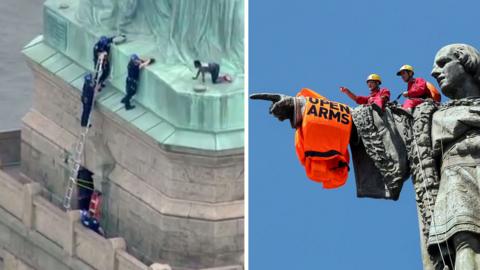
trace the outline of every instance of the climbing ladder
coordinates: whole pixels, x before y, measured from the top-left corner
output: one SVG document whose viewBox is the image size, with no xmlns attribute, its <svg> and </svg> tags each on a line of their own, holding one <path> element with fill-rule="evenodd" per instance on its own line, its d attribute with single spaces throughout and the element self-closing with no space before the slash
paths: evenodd
<svg viewBox="0 0 480 270">
<path fill-rule="evenodd" d="M 82 131 L 73 149 L 73 156 L 70 169 L 70 173 L 64 198 L 63 203 L 64 208 L 68 211 L 71 207 L 71 200 L 74 188 L 77 183 L 77 177 L 83 155 L 84 147 L 89 130 L 91 121 L 92 120 L 91 116 L 93 111 L 96 97 L 97 88 L 100 89 L 100 78 L 103 73 L 103 64 L 106 54 L 101 54 L 98 58 L 95 69 L 94 80 L 95 81 L 93 98 L 92 105 L 88 119 L 86 127 Z"/>
</svg>

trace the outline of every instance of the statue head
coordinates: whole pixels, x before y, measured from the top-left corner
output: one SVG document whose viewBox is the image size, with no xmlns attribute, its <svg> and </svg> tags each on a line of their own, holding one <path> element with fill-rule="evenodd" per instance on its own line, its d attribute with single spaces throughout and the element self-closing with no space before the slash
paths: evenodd
<svg viewBox="0 0 480 270">
<path fill-rule="evenodd" d="M 464 44 L 452 44 L 443 47 L 436 54 L 433 67 L 431 74 L 437 81 L 444 95 L 452 99 L 462 98 L 472 96 L 480 96 L 480 53 L 472 46 Z"/>
</svg>

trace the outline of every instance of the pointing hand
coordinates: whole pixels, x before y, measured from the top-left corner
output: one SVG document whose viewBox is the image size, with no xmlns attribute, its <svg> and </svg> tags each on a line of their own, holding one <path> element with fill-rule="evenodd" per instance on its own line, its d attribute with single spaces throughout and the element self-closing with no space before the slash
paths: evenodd
<svg viewBox="0 0 480 270">
<path fill-rule="evenodd" d="M 270 107 L 269 112 L 281 121 L 289 119 L 291 124 L 292 128 L 297 128 L 301 124 L 302 120 L 302 109 L 305 104 L 305 98 L 301 97 L 294 97 L 276 93 L 259 93 L 250 95 L 250 99 L 257 100 L 262 100 L 271 101 L 272 103 Z"/>
<path fill-rule="evenodd" d="M 281 121 L 283 121 L 286 119 L 293 119 L 294 103 L 294 97 L 273 93 L 260 93 L 258 94 L 253 94 L 249 97 L 254 100 L 262 100 L 271 101 L 272 103 L 269 109 L 270 114 L 272 114 Z"/>
</svg>

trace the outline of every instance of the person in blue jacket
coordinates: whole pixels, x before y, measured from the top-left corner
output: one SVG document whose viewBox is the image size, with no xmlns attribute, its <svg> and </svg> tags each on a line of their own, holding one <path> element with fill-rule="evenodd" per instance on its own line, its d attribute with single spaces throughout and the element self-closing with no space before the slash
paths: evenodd
<svg viewBox="0 0 480 270">
<path fill-rule="evenodd" d="M 126 80 L 126 94 L 121 102 L 125 104 L 125 109 L 128 110 L 135 108 L 135 106 L 131 104 L 131 98 L 136 94 L 140 77 L 140 70 L 150 64 L 154 63 L 155 59 L 153 58 L 148 59 L 144 60 L 140 58 L 137 54 L 132 54 L 127 68 L 128 74 Z"/>
<path fill-rule="evenodd" d="M 102 64 L 102 71 L 100 77 L 98 81 L 101 87 L 105 86 L 104 82 L 108 77 L 110 73 L 110 60 L 109 62 L 110 47 L 113 42 L 114 37 L 109 38 L 105 36 L 101 36 L 100 38 L 94 46 L 93 51 L 93 55 L 94 69 L 97 70 L 98 60 L 101 56 L 103 53 L 104 60 Z M 97 78 L 94 79 L 97 80 Z"/>
<path fill-rule="evenodd" d="M 103 230 L 100 225 L 99 221 L 95 218 L 91 216 L 88 210 L 81 210 L 80 220 L 83 226 L 84 226 L 103 236 L 104 234 Z"/>
<path fill-rule="evenodd" d="M 105 36 L 101 36 L 99 40 L 95 44 L 93 48 L 93 55 L 94 69 L 97 70 L 98 59 L 102 54 L 104 58 L 102 65 L 102 72 L 98 80 L 100 86 L 103 87 L 106 85 L 104 83 L 110 74 L 111 69 L 110 62 L 110 49 L 114 39 L 117 37 L 115 36 L 109 37 Z M 125 38 L 125 35 L 121 34 L 121 37 Z M 94 79 L 97 80 L 97 78 Z"/>
<path fill-rule="evenodd" d="M 90 115 L 92 109 L 94 96 L 95 88 L 95 82 L 91 73 L 88 74 L 84 76 L 84 83 L 82 91 L 81 101 L 83 105 L 83 109 L 81 117 L 81 124 L 82 128 L 87 126 Z"/>
</svg>

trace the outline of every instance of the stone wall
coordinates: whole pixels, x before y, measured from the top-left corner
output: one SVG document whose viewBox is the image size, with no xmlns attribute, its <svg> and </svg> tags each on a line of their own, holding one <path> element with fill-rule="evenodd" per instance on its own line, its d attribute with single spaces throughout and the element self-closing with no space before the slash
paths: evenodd
<svg viewBox="0 0 480 270">
<path fill-rule="evenodd" d="M 24 262 L 20 259 L 17 258 L 17 257 L 5 250 L 0 250 L 0 254 L 1 262 L 4 264 L 0 264 L 0 269 L 3 270 L 35 270 L 35 269 L 31 267 Z"/>
<path fill-rule="evenodd" d="M 123 237 L 128 244 L 127 251 L 148 264 L 158 261 L 167 262 L 177 269 L 194 269 L 243 264 L 243 233 L 244 229 L 243 182 L 243 153 L 204 152 L 193 149 L 170 151 L 168 146 L 160 145 L 148 135 L 132 126 L 115 112 L 100 106 L 93 113 L 94 121 L 86 144 L 84 165 L 95 174 L 96 187 L 104 193 L 103 213 L 101 222 L 109 237 Z M 80 130 L 79 117 L 81 110 L 79 91 L 34 62 L 28 61 L 35 77 L 35 83 L 33 107 L 23 119 L 21 150 L 22 172 L 50 191 L 43 196 L 60 207 L 69 171 L 67 161 Z M 65 237 L 60 234 L 46 236 L 59 243 Z M 39 218 L 50 211 L 38 207 Z M 60 219 L 58 223 L 63 224 L 66 220 Z"/>
<path fill-rule="evenodd" d="M 82 226 L 79 221 L 79 211 L 71 211 L 65 212 L 55 206 L 39 195 L 41 187 L 38 183 L 32 183 L 22 184 L 0 169 L 0 257 L 3 270 L 70 270 L 170 270 L 169 265 L 156 263 L 148 266 L 141 262 L 126 251 L 126 241 L 122 238 L 104 238 Z M 242 270 L 241 265 L 203 269 L 201 270 Z"/>
<path fill-rule="evenodd" d="M 3 251 L 4 266 L 8 269 L 96 269 L 100 270 L 109 269 L 150 269 L 149 267 L 125 252 L 125 241 L 120 238 L 106 239 L 85 228 L 79 223 L 79 211 L 64 212 L 37 194 L 42 190 L 38 183 L 22 184 L 0 170 L 0 247 Z"/>
<path fill-rule="evenodd" d="M 20 130 L 14 130 L 0 133 L 0 149 L 3 149 L 0 152 L 0 166 L 8 166 L 14 164 L 20 163 L 20 144 L 21 140 L 20 135 Z"/>
<path fill-rule="evenodd" d="M 118 165 L 124 167 L 150 185 L 172 198 L 195 201 L 216 203 L 243 200 L 243 152 L 234 154 L 196 151 L 198 150 L 186 148 L 184 152 L 168 151 L 168 146 L 159 145 L 155 140 L 143 132 L 133 127 L 115 113 L 103 107 L 99 108 L 93 112 L 94 124 L 91 130 L 90 140 L 92 148 L 87 147 L 86 156 L 96 157 L 95 143 L 91 138 L 98 138 L 104 142 Z M 73 86 L 54 76 L 35 62 L 27 61 L 34 72 L 35 78 L 34 100 L 32 110 L 38 112 L 63 129 L 56 136 L 77 136 L 80 132 L 79 117 L 81 113 L 80 93 Z M 123 106 L 119 103 L 119 109 Z"/>
</svg>

